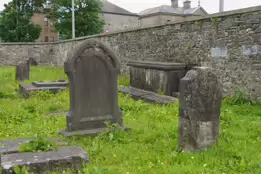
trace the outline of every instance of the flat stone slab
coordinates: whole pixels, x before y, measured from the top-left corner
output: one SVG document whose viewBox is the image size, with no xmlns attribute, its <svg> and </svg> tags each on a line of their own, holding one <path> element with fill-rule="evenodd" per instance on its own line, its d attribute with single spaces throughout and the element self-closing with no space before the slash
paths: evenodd
<svg viewBox="0 0 261 174">
<path fill-rule="evenodd" d="M 8 140 L 0 140 L 0 156 L 6 154 L 18 153 L 19 151 L 19 147 L 23 144 L 32 140 L 32 138 L 24 138 L 24 139 Z M 58 140 L 56 137 L 54 140 L 57 144 L 58 145 L 67 145 L 67 143 L 63 142 L 58 142 Z"/>
<path fill-rule="evenodd" d="M 32 84 L 20 84 L 19 87 L 20 93 L 25 97 L 29 97 L 30 93 L 36 91 L 49 91 L 54 94 L 55 94 L 59 91 L 67 89 L 65 88 L 67 87 L 56 86 L 52 86 L 48 87 L 48 86 L 43 87 L 39 87 L 35 86 Z"/>
<path fill-rule="evenodd" d="M 162 70 L 173 70 L 186 69 L 187 65 L 182 63 L 165 62 L 161 62 L 147 61 L 131 61 L 127 63 L 127 66 L 137 67 L 144 68 L 148 68 Z"/>
<path fill-rule="evenodd" d="M 0 157 L 2 154 L 6 154 L 17 153 L 19 150 L 19 146 L 26 142 L 28 142 L 32 139 L 28 138 L 24 138 L 26 139 L 9 140 L 4 140 L 0 141 Z"/>
<path fill-rule="evenodd" d="M 63 170 L 69 169 L 74 171 L 74 172 L 81 168 L 83 163 L 89 163 L 90 159 L 88 153 L 81 148 L 79 147 L 73 146 L 69 146 L 71 147 L 66 147 L 58 149 L 57 151 L 41 152 L 34 152 L 18 153 L 3 155 L 1 157 L 1 162 L 2 174 L 13 174 L 13 170 L 15 166 L 19 166 L 20 167 L 25 166 L 27 167 L 29 171 L 27 172 L 32 173 L 36 173 L 55 172 L 62 173 Z"/>
<path fill-rule="evenodd" d="M 69 82 L 32 82 L 32 85 L 36 87 L 68 87 L 69 86 Z"/>
<path fill-rule="evenodd" d="M 120 86 L 119 89 L 119 91 L 125 94 L 129 94 L 130 95 L 136 100 L 141 99 L 145 101 L 156 103 L 163 104 L 167 104 L 171 102 L 175 102 L 179 100 L 178 99 L 174 97 L 162 95 L 149 91 L 147 91 L 131 87 Z"/>
</svg>

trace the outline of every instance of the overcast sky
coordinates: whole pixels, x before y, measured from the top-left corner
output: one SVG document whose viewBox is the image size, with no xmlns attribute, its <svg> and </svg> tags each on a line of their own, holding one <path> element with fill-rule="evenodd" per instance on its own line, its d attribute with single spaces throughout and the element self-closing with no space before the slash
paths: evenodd
<svg viewBox="0 0 261 174">
<path fill-rule="evenodd" d="M 108 0 L 111 2 L 128 10 L 132 12 L 137 13 L 148 8 L 154 7 L 162 5 L 170 5 L 171 0 Z M 261 5 L 261 0 L 224 0 L 225 2 L 225 11 L 243 8 Z M 218 12 L 219 8 L 219 0 L 200 0 L 201 2 L 201 6 L 209 13 L 214 13 Z M 0 0 L 0 10 L 4 9 L 3 8 L 3 4 L 4 4 L 12 0 Z M 192 7 L 196 7 L 198 4 L 198 0 L 191 0 L 192 2 Z M 182 6 L 183 4 L 183 0 L 179 0 L 179 5 Z"/>
</svg>

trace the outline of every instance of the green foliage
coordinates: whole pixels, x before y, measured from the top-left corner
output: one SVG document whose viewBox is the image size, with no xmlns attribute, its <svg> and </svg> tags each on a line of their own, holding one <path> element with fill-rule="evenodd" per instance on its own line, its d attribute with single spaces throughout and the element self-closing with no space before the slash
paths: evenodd
<svg viewBox="0 0 261 174">
<path fill-rule="evenodd" d="M 119 77 L 118 82 L 120 84 L 123 86 L 130 86 L 130 80 L 128 75 L 123 75 Z"/>
<path fill-rule="evenodd" d="M 75 36 L 77 37 L 81 37 L 90 35 L 99 34 L 103 32 L 103 27 L 105 23 L 102 19 L 101 21 L 99 14 L 101 13 L 102 6 L 102 2 L 99 0 L 75 0 Z M 59 20 L 59 22 L 55 23 L 55 25 L 56 31 L 60 33 L 62 39 L 71 39 L 72 35 L 72 17 L 71 4 L 71 0 L 56 0 L 54 1 L 53 1 L 50 9 L 45 9 L 45 13 L 48 14 L 48 18 L 49 18 L 55 21 Z"/>
<path fill-rule="evenodd" d="M 41 32 L 41 28 L 40 25 L 36 25 L 31 22 L 31 19 L 34 13 L 38 12 L 38 9 L 43 6 L 43 1 L 45 0 L 14 0 L 5 5 L 5 9 L 1 12 L 0 23 L 0 37 L 3 43 L 4 42 L 32 42 L 39 38 Z"/>
<path fill-rule="evenodd" d="M 189 44 L 188 42 L 187 49 L 190 49 L 191 47 L 190 42 Z"/>
<path fill-rule="evenodd" d="M 232 97 L 226 98 L 225 100 L 228 104 L 233 105 L 251 104 L 252 104 L 256 103 L 250 99 L 250 97 L 245 94 L 242 90 L 238 89 L 237 90 L 234 96 Z"/>
<path fill-rule="evenodd" d="M 28 169 L 26 166 L 21 167 L 17 166 L 15 166 L 14 169 L 14 174 L 29 174 Z"/>
<path fill-rule="evenodd" d="M 178 127 L 179 103 L 171 103 L 167 105 L 162 105 L 147 103 L 141 100 L 135 101 L 130 96 L 119 93 L 119 104 L 123 114 L 124 125 L 131 129 L 128 131 L 123 131 L 116 125 L 108 124 L 108 130 L 95 137 L 81 136 L 76 136 L 68 138 L 60 137 L 61 141 L 65 141 L 72 145 L 79 146 L 83 148 L 89 153 L 91 161 L 78 173 L 91 174 L 116 174 L 120 173 L 139 174 L 147 173 L 156 174 L 160 173 L 164 174 L 175 173 L 218 173 L 240 174 L 251 173 L 261 173 L 261 166 L 260 162 L 261 156 L 261 105 L 254 103 L 250 104 L 246 101 L 242 102 L 242 97 L 236 97 L 239 99 L 232 101 L 228 98 L 223 102 L 221 112 L 221 122 L 219 144 L 198 153 L 186 153 L 177 150 L 178 144 Z M 16 90 L 18 85 L 15 81 L 15 71 L 14 67 L 0 67 L 0 91 L 5 97 L 0 98 L 0 139 L 12 139 L 34 137 L 36 134 L 51 139 L 58 136 L 60 131 L 66 129 L 66 119 L 65 114 L 53 115 L 48 115 L 48 113 L 58 109 L 61 110 L 69 110 L 69 90 L 63 91 L 55 95 L 44 93 L 36 94 L 28 99 L 21 98 Z M 67 79 L 62 68 L 32 67 L 31 80 L 25 82 L 27 83 L 34 81 L 50 81 L 60 79 Z M 39 140 L 33 139 L 37 142 L 32 151 L 39 149 L 49 149 L 46 140 Z M 120 77 L 119 84 L 122 85 L 127 84 L 127 77 Z M 63 172 L 56 172 L 57 174 L 64 173 L 69 174 L 70 170 Z"/>
<path fill-rule="evenodd" d="M 30 141 L 23 144 L 19 147 L 19 152 L 40 152 L 45 151 L 43 152 L 54 150 L 56 149 L 56 143 L 55 143 L 51 141 L 46 140 L 45 138 L 40 135 L 36 134 L 33 140 Z"/>
<path fill-rule="evenodd" d="M 162 95 L 166 95 L 166 92 L 162 90 L 158 90 L 158 94 Z"/>
</svg>

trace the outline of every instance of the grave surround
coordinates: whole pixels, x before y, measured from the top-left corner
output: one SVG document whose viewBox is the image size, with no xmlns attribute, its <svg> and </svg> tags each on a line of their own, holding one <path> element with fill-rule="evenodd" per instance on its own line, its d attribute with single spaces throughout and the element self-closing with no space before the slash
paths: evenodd
<svg viewBox="0 0 261 174">
<path fill-rule="evenodd" d="M 36 173 L 40 173 L 57 171 L 61 171 L 69 169 L 75 171 L 76 171 L 82 168 L 84 163 L 86 164 L 90 162 L 89 154 L 81 148 L 76 146 L 67 146 L 68 144 L 64 142 L 58 142 L 57 139 L 55 141 L 60 147 L 56 150 L 45 152 L 27 152 L 19 153 L 19 146 L 24 143 L 28 143 L 28 142 L 33 139 L 27 138 L 23 139 L 11 140 L 4 140 L 0 141 L 0 158 L 1 170 L 2 174 L 13 174 L 13 170 L 15 166 L 21 167 L 26 166 L 31 174 L 32 172 Z"/>
<path fill-rule="evenodd" d="M 19 86 L 19 90 L 22 95 L 27 98 L 29 97 L 31 92 L 38 91 L 49 91 L 54 94 L 55 94 L 59 91 L 64 90 L 69 87 L 69 83 L 63 80 L 59 80 L 56 82 L 33 82 L 30 84 L 20 84 Z"/>
</svg>

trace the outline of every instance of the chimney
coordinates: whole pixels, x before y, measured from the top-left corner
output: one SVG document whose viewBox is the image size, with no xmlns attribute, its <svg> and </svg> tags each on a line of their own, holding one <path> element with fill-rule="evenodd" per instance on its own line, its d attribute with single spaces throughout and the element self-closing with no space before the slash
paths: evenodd
<svg viewBox="0 0 261 174">
<path fill-rule="evenodd" d="M 171 6 L 174 8 L 178 8 L 178 0 L 171 0 Z"/>
<path fill-rule="evenodd" d="M 183 8 L 186 9 L 190 9 L 191 7 L 191 1 L 189 0 L 185 0 L 183 4 Z"/>
</svg>

